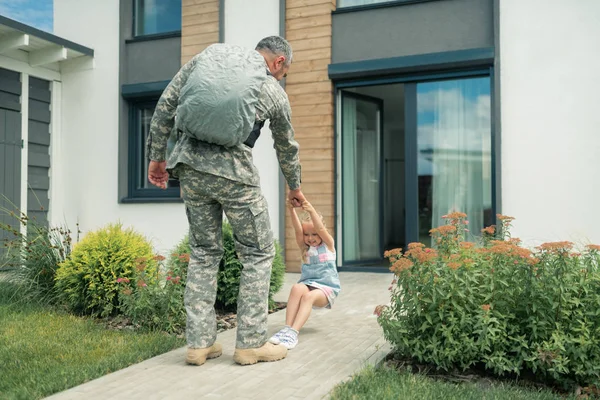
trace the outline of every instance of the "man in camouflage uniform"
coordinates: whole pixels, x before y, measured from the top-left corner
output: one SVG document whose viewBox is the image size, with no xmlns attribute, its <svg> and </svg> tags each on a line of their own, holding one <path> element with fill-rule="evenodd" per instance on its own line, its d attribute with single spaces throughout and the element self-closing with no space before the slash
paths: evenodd
<svg viewBox="0 0 600 400">
<path fill-rule="evenodd" d="M 224 212 L 233 228 L 237 253 L 243 265 L 238 299 L 237 336 L 234 360 L 240 364 L 253 364 L 259 361 L 275 361 L 285 358 L 287 351 L 284 346 L 267 343 L 268 296 L 271 270 L 275 252 L 267 203 L 260 188 L 258 172 L 252 161 L 252 149 L 244 144 L 234 147 L 225 147 L 201 141 L 181 132 L 170 156 L 165 161 L 167 141 L 173 128 L 181 90 L 195 66 L 199 54 L 182 67 L 167 87 L 158 102 L 152 120 L 147 145 L 150 162 L 148 174 L 150 183 L 165 189 L 170 174 L 180 180 L 182 194 L 189 223 L 191 252 L 185 296 L 187 319 L 186 333 L 188 345 L 186 361 L 191 364 L 202 365 L 206 359 L 220 356 L 223 348 L 216 341 L 216 321 L 214 307 L 216 296 L 218 267 L 223 254 L 222 235 L 222 216 Z M 295 140 L 291 122 L 291 111 L 287 95 L 278 82 L 286 75 L 291 62 L 292 52 L 289 43 L 281 37 L 271 36 L 260 41 L 255 49 L 265 58 L 265 73 L 268 77 L 262 86 L 256 108 L 257 122 L 269 120 L 279 164 L 290 189 L 288 197 L 297 207 L 305 199 L 300 188 L 301 174 L 298 152 L 299 146 Z"/>
</svg>

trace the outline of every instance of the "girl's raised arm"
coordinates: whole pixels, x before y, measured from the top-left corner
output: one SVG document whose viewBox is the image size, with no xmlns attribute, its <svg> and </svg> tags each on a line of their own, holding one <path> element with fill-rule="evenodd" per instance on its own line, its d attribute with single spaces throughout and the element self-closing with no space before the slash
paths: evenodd
<svg viewBox="0 0 600 400">
<path fill-rule="evenodd" d="M 287 203 L 290 210 L 292 222 L 294 229 L 296 241 L 298 246 L 303 252 L 307 247 L 304 241 L 304 235 L 301 223 L 299 218 L 293 206 L 288 199 Z"/>
<path fill-rule="evenodd" d="M 305 211 L 309 213 L 313 222 L 313 225 L 322 240 L 330 251 L 335 251 L 335 246 L 333 237 L 331 236 L 321 220 L 321 217 L 317 213 L 313 206 L 307 201 L 303 201 L 302 207 Z"/>
</svg>

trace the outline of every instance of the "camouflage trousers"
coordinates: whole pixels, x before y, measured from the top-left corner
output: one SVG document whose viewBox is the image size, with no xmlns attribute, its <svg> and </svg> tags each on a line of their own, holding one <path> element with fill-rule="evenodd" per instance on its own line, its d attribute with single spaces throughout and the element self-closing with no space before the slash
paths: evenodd
<svg viewBox="0 0 600 400">
<path fill-rule="evenodd" d="M 237 254 L 243 266 L 241 274 L 237 307 L 237 348 L 254 348 L 262 346 L 267 340 L 268 297 L 272 264 L 275 253 L 273 234 L 271 229 L 267 203 L 260 188 L 213 175 L 199 172 L 181 163 L 177 168 L 189 226 L 189 237 L 191 250 L 184 301 L 187 315 L 186 335 L 189 348 L 203 348 L 211 346 L 216 339 L 217 331 L 214 305 L 216 298 L 218 268 L 223 255 L 222 222 L 224 212 L 233 230 Z"/>
</svg>

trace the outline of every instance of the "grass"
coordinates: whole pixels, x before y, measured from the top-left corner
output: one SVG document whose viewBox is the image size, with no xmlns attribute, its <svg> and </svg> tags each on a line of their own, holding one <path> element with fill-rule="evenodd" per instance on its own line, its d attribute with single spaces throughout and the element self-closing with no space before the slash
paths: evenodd
<svg viewBox="0 0 600 400">
<path fill-rule="evenodd" d="M 337 386 L 330 395 L 333 400 L 358 399 L 369 399 L 384 400 L 389 399 L 400 400 L 404 399 L 417 400 L 493 400 L 556 400 L 565 398 L 546 390 L 542 391 L 500 383 L 490 384 L 474 383 L 453 383 L 436 380 L 420 375 L 385 367 L 378 368 L 368 367 L 348 381 Z"/>
<path fill-rule="evenodd" d="M 102 325 L 92 320 L 78 317 L 47 307 L 19 302 L 15 304 L 8 296 L 9 284 L 0 280 L 0 381 L 0 399 L 38 399 L 75 386 L 184 345 L 185 340 L 159 333 L 142 333 L 108 330 Z"/>
</svg>

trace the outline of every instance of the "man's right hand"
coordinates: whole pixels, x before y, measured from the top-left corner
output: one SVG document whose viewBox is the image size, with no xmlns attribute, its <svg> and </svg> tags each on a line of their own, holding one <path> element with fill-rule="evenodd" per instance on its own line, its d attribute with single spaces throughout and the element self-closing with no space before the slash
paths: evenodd
<svg viewBox="0 0 600 400">
<path fill-rule="evenodd" d="M 306 200 L 300 188 L 294 190 L 290 190 L 288 194 L 288 198 L 293 207 L 297 208 L 301 207 L 303 202 L 306 201 Z"/>
<path fill-rule="evenodd" d="M 165 190 L 166 188 L 169 177 L 169 175 L 166 169 L 166 161 L 159 162 L 155 161 L 150 161 L 148 171 L 148 180 L 154 185 Z"/>
</svg>

